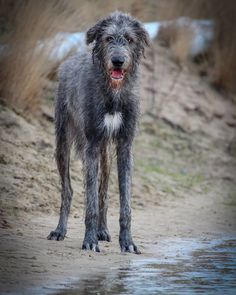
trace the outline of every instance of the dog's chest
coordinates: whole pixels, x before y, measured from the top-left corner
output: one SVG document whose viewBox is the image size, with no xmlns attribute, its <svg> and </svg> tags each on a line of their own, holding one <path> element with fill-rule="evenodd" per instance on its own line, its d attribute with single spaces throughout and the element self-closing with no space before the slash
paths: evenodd
<svg viewBox="0 0 236 295">
<path fill-rule="evenodd" d="M 122 113 L 120 112 L 115 112 L 113 113 L 106 113 L 104 117 L 104 122 L 103 120 L 105 130 L 108 136 L 110 137 L 116 134 L 120 130 L 122 123 Z"/>
</svg>

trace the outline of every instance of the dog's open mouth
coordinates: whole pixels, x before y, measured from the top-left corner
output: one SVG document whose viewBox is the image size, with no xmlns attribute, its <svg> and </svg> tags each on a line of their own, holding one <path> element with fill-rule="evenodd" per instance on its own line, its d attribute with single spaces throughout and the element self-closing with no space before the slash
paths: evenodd
<svg viewBox="0 0 236 295">
<path fill-rule="evenodd" d="M 119 80 L 123 79 L 125 71 L 124 73 L 124 70 L 120 69 L 113 69 L 111 72 L 111 78 L 114 79 Z"/>
</svg>

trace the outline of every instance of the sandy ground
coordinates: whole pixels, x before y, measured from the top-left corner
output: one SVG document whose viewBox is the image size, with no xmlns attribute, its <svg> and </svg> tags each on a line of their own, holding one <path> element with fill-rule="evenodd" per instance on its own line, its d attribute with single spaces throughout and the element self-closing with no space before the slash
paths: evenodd
<svg viewBox="0 0 236 295">
<path fill-rule="evenodd" d="M 100 242 L 101 253 L 86 252 L 81 250 L 81 246 L 84 232 L 84 211 L 83 204 L 84 192 L 82 180 L 81 165 L 73 155 L 72 168 L 72 184 L 74 191 L 74 196 L 67 236 L 64 242 L 49 241 L 45 238 L 57 225 L 60 202 L 60 187 L 54 159 L 54 142 L 52 112 L 52 101 L 43 102 L 43 116 L 39 119 L 25 119 L 1 104 L 0 108 L 1 136 L 1 147 L 0 162 L 1 168 L 0 189 L 1 193 L 0 206 L 0 232 L 1 236 L 0 253 L 0 289 L 2 293 L 9 291 L 34 293 L 31 288 L 37 288 L 39 294 L 47 293 L 47 288 L 54 286 L 60 287 L 65 282 L 95 274 L 102 270 L 108 270 L 117 265 L 124 265 L 132 260 L 163 255 L 163 250 L 160 242 L 164 239 L 177 237 L 184 239 L 192 238 L 207 239 L 226 237 L 236 237 L 236 162 L 235 133 L 236 119 L 235 105 L 229 100 L 216 93 L 189 68 L 180 68 L 173 63 L 165 50 L 157 46 L 149 52 L 141 68 L 142 78 L 141 98 L 142 117 L 138 134 L 134 147 L 134 168 L 132 205 L 133 209 L 133 220 L 132 227 L 134 239 L 143 255 L 121 254 L 118 245 L 118 217 L 119 209 L 117 179 L 114 165 L 110 182 L 110 206 L 108 216 L 108 223 L 112 239 L 112 243 Z"/>
</svg>

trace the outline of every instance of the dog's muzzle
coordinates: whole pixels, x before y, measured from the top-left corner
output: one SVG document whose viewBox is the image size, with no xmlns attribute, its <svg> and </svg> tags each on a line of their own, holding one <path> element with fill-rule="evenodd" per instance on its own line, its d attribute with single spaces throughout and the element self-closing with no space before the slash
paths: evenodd
<svg viewBox="0 0 236 295">
<path fill-rule="evenodd" d="M 111 78 L 114 79 L 118 80 L 123 79 L 125 72 L 125 71 L 122 67 L 125 61 L 124 57 L 120 56 L 115 56 L 111 58 L 112 66 L 113 64 L 113 69 L 111 71 Z"/>
</svg>

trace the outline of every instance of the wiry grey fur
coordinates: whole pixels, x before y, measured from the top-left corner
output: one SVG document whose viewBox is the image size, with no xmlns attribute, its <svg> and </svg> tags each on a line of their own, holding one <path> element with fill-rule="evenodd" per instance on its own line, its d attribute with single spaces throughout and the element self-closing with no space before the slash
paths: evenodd
<svg viewBox="0 0 236 295">
<path fill-rule="evenodd" d="M 69 171 L 70 152 L 72 144 L 74 144 L 83 161 L 85 178 L 86 198 L 86 214 L 85 221 L 86 229 L 82 249 L 99 251 L 98 240 L 110 241 L 110 236 L 107 227 L 107 195 L 110 164 L 108 150 L 108 146 L 111 141 L 116 145 L 118 174 L 120 195 L 120 232 L 119 239 L 121 251 L 140 253 L 132 240 L 131 231 L 131 209 L 130 205 L 131 183 L 131 148 L 136 128 L 139 111 L 139 104 L 135 89 L 137 81 L 137 70 L 140 59 L 144 52 L 144 48 L 148 45 L 148 36 L 140 22 L 128 15 L 120 12 L 115 12 L 97 23 L 87 31 L 87 44 L 93 43 L 92 52 L 88 51 L 79 54 L 69 59 L 60 67 L 59 76 L 59 83 L 55 107 L 56 153 L 56 158 L 62 186 L 60 218 L 57 228 L 49 234 L 48 239 L 55 240 L 63 240 L 66 234 L 68 217 L 71 205 L 72 193 Z M 98 187 L 98 173 L 100 169 L 100 183 Z"/>
</svg>

